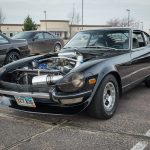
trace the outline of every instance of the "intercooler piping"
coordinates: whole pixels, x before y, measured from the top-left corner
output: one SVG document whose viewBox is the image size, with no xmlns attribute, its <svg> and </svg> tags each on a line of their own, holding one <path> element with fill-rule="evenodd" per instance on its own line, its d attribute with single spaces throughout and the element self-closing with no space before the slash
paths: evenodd
<svg viewBox="0 0 150 150">
<path fill-rule="evenodd" d="M 42 76 L 37 76 L 33 77 L 32 81 L 32 85 L 47 85 L 54 84 L 59 80 L 63 78 L 63 76 L 62 75 L 58 75 L 52 76 L 54 75 L 40 75 Z"/>
<path fill-rule="evenodd" d="M 47 85 L 54 84 L 59 80 L 63 78 L 63 76 L 61 75 L 39 75 L 41 76 L 37 76 L 33 77 L 32 81 L 32 85 Z M 82 64 L 83 62 L 83 56 L 81 55 L 77 55 L 77 57 L 76 64 L 74 68 L 75 68 Z M 62 56 L 64 60 L 64 55 L 62 55 L 58 57 L 60 57 L 61 58 Z M 66 58 L 67 60 L 67 57 Z"/>
</svg>

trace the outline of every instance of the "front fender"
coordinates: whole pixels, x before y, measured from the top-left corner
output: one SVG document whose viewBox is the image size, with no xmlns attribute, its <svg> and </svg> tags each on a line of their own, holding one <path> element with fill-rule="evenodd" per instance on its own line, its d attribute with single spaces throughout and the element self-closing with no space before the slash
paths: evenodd
<svg viewBox="0 0 150 150">
<path fill-rule="evenodd" d="M 90 104 L 94 97 L 99 87 L 103 80 L 107 75 L 112 74 L 116 77 L 117 80 L 119 85 L 119 89 L 121 90 L 121 79 L 119 74 L 118 71 L 114 65 L 107 64 L 107 65 L 105 64 L 104 66 L 103 62 L 101 65 L 99 64 L 92 69 L 91 67 L 92 71 L 93 69 L 96 70 L 97 75 L 98 75 L 96 84 L 95 85 L 92 93 L 89 99 L 88 100 L 88 105 Z M 92 74 L 95 75 L 93 70 Z M 97 67 L 98 66 L 100 67 Z"/>
</svg>

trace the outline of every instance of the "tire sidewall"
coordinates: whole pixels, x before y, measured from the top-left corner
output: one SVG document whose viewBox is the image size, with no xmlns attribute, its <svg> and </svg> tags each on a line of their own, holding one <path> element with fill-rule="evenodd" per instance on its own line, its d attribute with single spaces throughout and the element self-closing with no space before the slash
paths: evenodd
<svg viewBox="0 0 150 150">
<path fill-rule="evenodd" d="M 19 61 L 20 57 L 19 53 L 18 53 L 14 51 L 13 51 L 11 52 L 10 52 L 6 55 L 5 64 L 11 63 L 10 61 L 9 63 L 9 58 L 11 54 L 15 54 L 18 58 Z"/>
<path fill-rule="evenodd" d="M 112 75 L 107 75 L 103 80 L 98 88 L 97 92 L 95 96 L 95 100 L 97 101 L 97 109 L 100 109 L 96 111 L 100 111 L 98 112 L 104 115 L 102 116 L 107 119 L 111 118 L 114 114 L 117 108 L 119 101 L 119 91 L 118 84 L 116 78 Z M 105 110 L 103 98 L 103 95 L 105 87 L 108 82 L 114 83 L 113 84 L 115 88 L 115 93 L 116 91 L 115 96 L 115 103 L 112 109 L 110 110 L 112 111 L 109 111 Z"/>
</svg>

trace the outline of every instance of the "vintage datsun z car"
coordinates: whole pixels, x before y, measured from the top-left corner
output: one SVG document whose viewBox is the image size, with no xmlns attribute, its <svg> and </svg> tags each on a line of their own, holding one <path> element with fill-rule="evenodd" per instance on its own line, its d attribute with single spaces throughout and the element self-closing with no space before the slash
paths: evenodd
<svg viewBox="0 0 150 150">
<path fill-rule="evenodd" d="M 61 114 L 72 114 L 80 112 L 83 110 L 87 110 L 90 115 L 97 118 L 108 119 L 114 115 L 118 105 L 120 96 L 126 91 L 132 88 L 141 82 L 145 82 L 146 86 L 150 88 L 150 36 L 143 31 L 130 28 L 102 28 L 104 29 L 83 31 L 76 34 L 65 46 L 59 53 L 51 53 L 43 55 L 33 56 L 16 61 L 5 66 L 0 69 L 0 94 L 9 98 L 7 105 L 13 108 L 26 111 Z"/>
</svg>

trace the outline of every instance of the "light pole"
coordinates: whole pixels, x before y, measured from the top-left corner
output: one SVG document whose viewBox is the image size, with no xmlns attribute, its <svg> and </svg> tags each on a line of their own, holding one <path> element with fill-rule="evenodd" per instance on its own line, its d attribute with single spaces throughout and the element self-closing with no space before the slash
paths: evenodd
<svg viewBox="0 0 150 150">
<path fill-rule="evenodd" d="M 126 9 L 126 10 L 128 13 L 128 28 L 130 25 L 130 9 Z"/>
<path fill-rule="evenodd" d="M 83 0 L 82 1 L 82 31 L 83 29 L 83 22 L 84 14 L 83 10 L 84 8 L 84 4 Z"/>
<path fill-rule="evenodd" d="M 47 14 L 46 10 L 44 11 L 45 17 L 45 26 L 47 32 L 47 20 L 46 22 L 47 18 Z"/>
<path fill-rule="evenodd" d="M 142 21 L 141 24 L 141 28 L 143 31 L 143 26 L 144 26 Z"/>
</svg>

